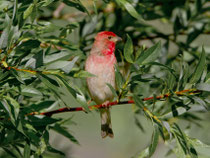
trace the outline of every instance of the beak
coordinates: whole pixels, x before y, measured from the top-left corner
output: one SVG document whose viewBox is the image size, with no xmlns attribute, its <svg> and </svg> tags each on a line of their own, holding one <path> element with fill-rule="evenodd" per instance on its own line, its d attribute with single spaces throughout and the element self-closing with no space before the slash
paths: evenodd
<svg viewBox="0 0 210 158">
<path fill-rule="evenodd" d="M 113 38 L 113 41 L 116 42 L 122 41 L 122 38 L 118 36 L 117 36 Z"/>
</svg>

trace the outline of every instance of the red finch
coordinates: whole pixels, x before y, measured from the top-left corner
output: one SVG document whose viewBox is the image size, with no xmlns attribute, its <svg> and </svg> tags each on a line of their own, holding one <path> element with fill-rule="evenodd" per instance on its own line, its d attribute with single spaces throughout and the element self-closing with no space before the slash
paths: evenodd
<svg viewBox="0 0 210 158">
<path fill-rule="evenodd" d="M 87 78 L 87 84 L 91 97 L 97 104 L 101 104 L 105 107 L 104 109 L 100 109 L 101 121 L 101 134 L 102 138 L 105 138 L 106 136 L 113 137 L 113 133 L 111 123 L 110 111 L 107 106 L 107 105 L 113 98 L 114 97 L 112 92 L 108 86 L 107 87 L 107 83 L 111 85 L 114 89 L 115 87 L 115 73 L 114 66 L 116 63 L 116 58 L 114 53 L 115 51 L 115 45 L 117 41 L 122 40 L 112 32 L 107 31 L 103 31 L 103 32 L 98 33 L 95 38 L 90 54 L 86 61 L 85 70 L 95 75 L 95 77 L 91 77 Z"/>
</svg>

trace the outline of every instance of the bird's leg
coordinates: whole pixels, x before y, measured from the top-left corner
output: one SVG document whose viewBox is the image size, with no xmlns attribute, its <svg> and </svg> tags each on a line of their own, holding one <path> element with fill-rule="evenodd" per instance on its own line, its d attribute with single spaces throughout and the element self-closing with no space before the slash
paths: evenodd
<svg viewBox="0 0 210 158">
<path fill-rule="evenodd" d="M 105 138 L 107 136 L 111 137 L 112 139 L 114 136 L 112 129 L 111 120 L 110 110 L 109 103 L 111 102 L 107 101 L 103 103 L 101 107 L 103 108 L 101 110 L 100 108 L 101 120 L 101 134 L 102 138 Z"/>
</svg>

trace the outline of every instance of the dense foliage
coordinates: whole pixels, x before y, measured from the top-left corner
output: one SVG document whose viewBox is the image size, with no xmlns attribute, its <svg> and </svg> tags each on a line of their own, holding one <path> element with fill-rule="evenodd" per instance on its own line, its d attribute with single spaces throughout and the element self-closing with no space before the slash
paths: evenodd
<svg viewBox="0 0 210 158">
<path fill-rule="evenodd" d="M 210 34 L 210 24 L 209 17 L 210 9 L 208 0 L 158 0 L 154 1 L 144 0 L 117 0 L 91 1 L 69 0 L 11 0 L 9 1 L 0 1 L 0 50 L 1 54 L 0 87 L 0 147 L 2 151 L 2 156 L 23 157 L 43 157 L 47 153 L 51 152 L 64 155 L 61 151 L 56 150 L 50 145 L 49 131 L 53 130 L 68 138 L 75 143 L 79 143 L 79 138 L 75 138 L 68 130 L 72 122 L 72 117 L 66 118 L 40 115 L 41 112 L 46 112 L 54 109 L 58 109 L 62 106 L 71 107 L 83 106 L 88 113 L 87 103 L 90 99 L 85 82 L 85 78 L 92 75 L 84 71 L 84 62 L 97 32 L 104 30 L 112 31 L 125 40 L 117 45 L 116 54 L 118 62 L 116 66 L 116 75 L 117 91 L 110 87 L 115 96 L 115 100 L 124 101 L 131 99 L 135 100 L 134 115 L 137 126 L 144 131 L 144 126 L 137 117 L 142 114 L 153 122 L 154 130 L 150 145 L 145 150 L 138 153 L 133 157 L 151 157 L 154 153 L 160 139 L 164 140 L 166 144 L 170 144 L 168 154 L 174 153 L 178 157 L 197 157 L 201 154 L 196 147 L 209 147 L 197 139 L 190 138 L 183 128 L 179 128 L 179 120 L 189 121 L 189 129 L 192 122 L 199 125 L 200 118 L 195 113 L 207 113 L 210 108 L 209 92 L 210 88 L 210 48 L 204 44 L 196 45 L 195 41 L 203 34 Z M 155 97 L 163 94 L 162 100 L 154 99 L 143 102 L 144 97 L 154 96 Z M 168 95 L 167 99 L 164 94 Z"/>
</svg>

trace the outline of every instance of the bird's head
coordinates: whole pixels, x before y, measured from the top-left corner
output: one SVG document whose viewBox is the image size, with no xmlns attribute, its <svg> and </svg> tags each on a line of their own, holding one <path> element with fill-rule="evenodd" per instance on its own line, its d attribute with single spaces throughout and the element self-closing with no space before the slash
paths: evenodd
<svg viewBox="0 0 210 158">
<path fill-rule="evenodd" d="M 96 35 L 95 40 L 93 47 L 94 48 L 96 52 L 100 53 L 102 55 L 109 55 L 113 54 L 115 50 L 115 46 L 118 41 L 121 41 L 121 38 L 117 36 L 117 35 L 112 32 L 108 31 L 102 31 L 104 32 L 100 32 Z"/>
</svg>

